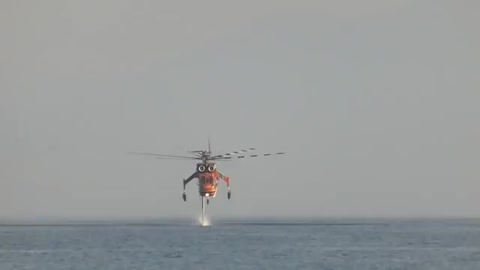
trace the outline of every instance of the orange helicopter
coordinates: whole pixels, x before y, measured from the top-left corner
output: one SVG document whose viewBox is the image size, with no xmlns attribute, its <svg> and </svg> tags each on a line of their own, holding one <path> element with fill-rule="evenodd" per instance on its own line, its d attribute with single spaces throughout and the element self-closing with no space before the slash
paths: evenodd
<svg viewBox="0 0 480 270">
<path fill-rule="evenodd" d="M 228 161 L 235 157 L 241 159 L 247 157 L 254 157 L 278 155 L 286 154 L 283 152 L 245 155 L 244 153 L 256 150 L 255 148 L 251 148 L 218 155 L 212 155 L 210 144 L 210 137 L 208 140 L 208 150 L 188 151 L 192 153 L 196 155 L 194 156 L 165 155 L 161 154 L 148 153 L 130 152 L 136 154 L 154 156 L 159 159 L 201 160 L 196 165 L 196 171 L 186 179 L 183 179 L 183 192 L 182 197 L 185 202 L 186 198 L 185 188 L 188 183 L 196 177 L 198 180 L 198 190 L 199 194 L 202 199 L 202 224 L 204 224 L 205 208 L 205 199 L 208 205 L 210 198 L 215 198 L 217 194 L 218 185 L 221 179 L 227 183 L 227 198 L 231 199 L 230 177 L 224 175 L 218 171 L 215 161 Z"/>
</svg>

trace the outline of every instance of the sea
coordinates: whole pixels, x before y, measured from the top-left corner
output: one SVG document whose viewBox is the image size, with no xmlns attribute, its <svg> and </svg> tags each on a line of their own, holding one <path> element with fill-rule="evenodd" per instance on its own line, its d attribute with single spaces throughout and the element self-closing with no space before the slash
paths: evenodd
<svg viewBox="0 0 480 270">
<path fill-rule="evenodd" d="M 480 270 L 480 220 L 464 219 L 424 220 L 361 220 L 357 219 L 289 220 L 258 220 L 241 219 L 211 221 L 203 226 L 196 221 L 189 220 L 71 224 L 4 224 L 0 226 L 0 270 L 108 270 L 209 269 L 237 269 L 252 270 L 269 269 L 368 270 Z"/>
</svg>

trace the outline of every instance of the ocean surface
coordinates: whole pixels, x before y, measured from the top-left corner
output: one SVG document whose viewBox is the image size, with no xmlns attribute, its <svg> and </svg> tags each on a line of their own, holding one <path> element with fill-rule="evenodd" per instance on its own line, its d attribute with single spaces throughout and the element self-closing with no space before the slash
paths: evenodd
<svg viewBox="0 0 480 270">
<path fill-rule="evenodd" d="M 219 221 L 203 227 L 193 222 L 180 221 L 139 224 L 64 225 L 20 226 L 16 225 L 0 226 L 0 270 L 21 270 L 26 269 L 43 270 L 76 269 L 80 270 L 185 269 L 243 269 L 247 270 L 272 269 L 365 269 L 467 270 L 480 270 L 480 220 L 378 221 L 326 220 L 305 222 L 287 221 L 241 221 L 233 222 Z"/>
</svg>

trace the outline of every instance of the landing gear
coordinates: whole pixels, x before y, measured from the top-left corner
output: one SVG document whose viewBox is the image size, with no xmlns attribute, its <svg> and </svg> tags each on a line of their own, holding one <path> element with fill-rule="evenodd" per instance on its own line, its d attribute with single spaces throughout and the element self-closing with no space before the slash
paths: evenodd
<svg viewBox="0 0 480 270">
<path fill-rule="evenodd" d="M 182 195 L 183 200 L 186 201 L 186 195 L 185 190 L 187 182 L 184 178 L 183 180 L 183 189 L 184 191 Z"/>
<path fill-rule="evenodd" d="M 186 195 L 185 190 L 186 182 L 184 178 L 183 180 L 183 187 L 184 191 L 182 195 L 183 200 L 186 201 Z"/>
<path fill-rule="evenodd" d="M 209 199 L 207 197 L 207 206 L 209 203 Z"/>
<path fill-rule="evenodd" d="M 227 196 L 228 199 L 230 199 L 231 195 L 231 191 L 228 191 Z"/>
</svg>

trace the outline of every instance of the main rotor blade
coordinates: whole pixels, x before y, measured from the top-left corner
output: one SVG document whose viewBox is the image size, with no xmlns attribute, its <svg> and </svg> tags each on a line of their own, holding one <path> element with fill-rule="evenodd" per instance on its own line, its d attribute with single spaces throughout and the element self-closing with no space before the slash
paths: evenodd
<svg viewBox="0 0 480 270">
<path fill-rule="evenodd" d="M 216 158 L 214 159 L 210 158 L 206 160 L 223 161 L 221 162 L 225 161 L 229 162 L 232 161 L 231 157 L 227 157 L 229 158 Z"/>
<path fill-rule="evenodd" d="M 207 151 L 201 150 L 192 150 L 187 152 L 191 153 L 204 153 Z"/>
<path fill-rule="evenodd" d="M 128 152 L 131 154 L 145 155 L 159 157 L 168 158 L 172 158 L 195 159 L 200 159 L 196 157 L 187 156 L 169 155 L 158 154 L 152 153 L 148 153 L 132 152 Z"/>
<path fill-rule="evenodd" d="M 254 148 L 249 148 L 247 149 L 240 150 L 238 151 L 234 151 L 232 152 L 219 155 L 216 155 L 210 158 L 216 159 L 214 158 L 217 158 L 230 157 L 237 154 L 245 153 L 247 152 L 257 150 Z"/>
<path fill-rule="evenodd" d="M 198 157 L 196 158 L 200 158 L 203 157 L 206 153 L 206 151 L 202 150 L 196 150 L 194 151 L 188 151 L 188 152 L 196 155 Z"/>
<path fill-rule="evenodd" d="M 280 155 L 287 154 L 284 152 L 279 152 L 275 153 L 271 153 L 257 154 L 248 155 L 230 156 L 224 157 L 214 158 L 214 160 L 231 160 L 234 158 L 242 159 L 245 158 L 249 157 L 253 158 L 258 157 L 263 157 L 267 156 Z"/>
<path fill-rule="evenodd" d="M 188 161 L 190 162 L 192 160 L 202 160 L 199 158 L 193 158 L 187 159 L 189 158 L 184 158 L 168 157 L 155 157 L 155 159 L 170 160 L 177 160 Z"/>
</svg>

